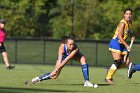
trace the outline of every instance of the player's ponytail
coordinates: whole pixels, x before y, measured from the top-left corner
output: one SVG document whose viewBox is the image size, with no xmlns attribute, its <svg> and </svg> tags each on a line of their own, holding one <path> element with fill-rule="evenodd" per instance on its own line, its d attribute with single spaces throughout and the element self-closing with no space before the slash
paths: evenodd
<svg viewBox="0 0 140 93">
<path fill-rule="evenodd" d="M 67 36 L 62 36 L 62 38 L 61 43 L 65 44 L 65 42 L 66 44 L 68 39 L 74 40 L 75 39 L 71 36 L 65 35 Z"/>
</svg>

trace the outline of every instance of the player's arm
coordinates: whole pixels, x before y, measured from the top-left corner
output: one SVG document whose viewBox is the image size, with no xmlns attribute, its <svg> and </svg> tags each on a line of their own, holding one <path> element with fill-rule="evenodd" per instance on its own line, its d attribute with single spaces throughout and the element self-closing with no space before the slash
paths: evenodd
<svg viewBox="0 0 140 93">
<path fill-rule="evenodd" d="M 75 43 L 73 50 L 65 59 L 66 60 L 63 60 L 61 64 L 60 63 L 59 68 L 63 67 L 74 55 L 78 52 L 78 48 L 76 44 Z"/>
<path fill-rule="evenodd" d="M 59 67 L 60 68 L 64 66 L 74 55 L 78 52 L 78 48 L 74 50 L 73 50 L 70 55 L 65 58 L 65 60 L 63 60 Z"/>
<path fill-rule="evenodd" d="M 135 40 L 135 37 L 133 33 L 131 31 L 131 37 L 130 35 L 131 41 L 133 41 Z"/>
<path fill-rule="evenodd" d="M 1 48 L 2 44 L 0 41 L 0 46 Z"/>
<path fill-rule="evenodd" d="M 123 40 L 123 34 L 125 26 L 125 25 L 122 21 L 119 25 L 118 33 L 118 37 L 119 39 L 122 43 L 127 49 L 128 50 L 130 50 L 130 48 L 128 44 Z"/>
<path fill-rule="evenodd" d="M 73 50 L 65 59 L 66 60 L 64 60 L 58 65 L 56 67 L 52 73 L 52 75 L 54 75 L 58 72 L 56 71 L 60 71 L 58 70 L 63 67 L 74 55 L 78 52 L 78 48 L 75 44 L 75 46 Z M 60 49 L 60 56 L 61 56 L 61 47 Z M 62 57 L 60 57 L 58 58 L 61 58 L 62 61 Z M 61 60 L 57 61 L 59 62 Z"/>
<path fill-rule="evenodd" d="M 62 57 L 64 52 L 64 44 L 61 44 L 58 50 L 58 59 L 56 65 L 56 66 L 60 65 L 62 61 Z"/>
<path fill-rule="evenodd" d="M 51 77 L 52 76 L 56 75 L 57 71 L 60 69 L 58 68 L 62 61 L 62 57 L 64 52 L 63 48 L 64 50 L 64 44 L 61 44 L 58 50 L 58 58 L 56 63 L 55 68 L 51 73 Z"/>
</svg>

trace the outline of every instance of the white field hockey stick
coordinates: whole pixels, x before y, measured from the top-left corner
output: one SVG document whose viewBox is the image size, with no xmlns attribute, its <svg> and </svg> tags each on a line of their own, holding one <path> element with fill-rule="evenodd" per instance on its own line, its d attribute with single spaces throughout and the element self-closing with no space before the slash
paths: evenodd
<svg viewBox="0 0 140 93">
<path fill-rule="evenodd" d="M 126 56 L 125 62 L 126 62 L 129 56 L 130 52 L 130 50 L 128 50 L 128 52 Z M 130 47 L 131 50 L 134 40 L 134 39 L 132 39 L 129 47 Z"/>
</svg>

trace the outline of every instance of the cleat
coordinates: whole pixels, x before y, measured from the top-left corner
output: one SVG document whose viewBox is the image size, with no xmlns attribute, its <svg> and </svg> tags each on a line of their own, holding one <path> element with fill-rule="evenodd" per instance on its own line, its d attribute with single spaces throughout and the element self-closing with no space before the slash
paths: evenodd
<svg viewBox="0 0 140 93">
<path fill-rule="evenodd" d="M 109 79 L 105 79 L 105 81 L 109 84 L 113 84 L 113 78 Z"/>
<path fill-rule="evenodd" d="M 93 87 L 93 84 L 89 81 L 85 81 L 84 84 L 85 87 Z"/>
<path fill-rule="evenodd" d="M 40 82 L 40 81 L 39 77 L 36 77 L 32 79 L 32 84 L 35 84 Z"/>
<path fill-rule="evenodd" d="M 131 79 L 134 72 L 135 74 L 136 70 L 133 70 L 134 64 L 132 63 L 130 63 L 128 69 L 128 78 Z"/>
<path fill-rule="evenodd" d="M 5 67 L 9 70 L 16 68 L 14 67 L 16 66 L 11 66 L 11 65 L 7 67 Z"/>
</svg>

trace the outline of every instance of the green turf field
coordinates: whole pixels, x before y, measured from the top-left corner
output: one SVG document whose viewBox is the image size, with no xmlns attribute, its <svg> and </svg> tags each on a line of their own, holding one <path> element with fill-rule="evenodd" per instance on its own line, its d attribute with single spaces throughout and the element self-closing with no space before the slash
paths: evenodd
<svg viewBox="0 0 140 93">
<path fill-rule="evenodd" d="M 127 69 L 123 69 L 118 71 L 115 75 L 114 80 L 115 80 L 115 84 L 113 85 L 108 85 L 108 84 L 104 82 L 105 72 L 106 74 L 105 68 L 101 68 L 91 67 L 89 69 L 90 75 L 90 79 L 92 83 L 96 83 L 99 84 L 99 88 L 94 88 L 84 87 L 83 84 L 83 78 L 80 65 L 76 67 L 74 66 L 65 66 L 65 67 L 59 77 L 55 80 L 51 80 L 45 81 L 35 85 L 29 86 L 28 87 L 24 86 L 24 81 L 29 80 L 34 77 L 40 75 L 44 74 L 52 70 L 54 66 L 44 65 L 22 65 L 16 64 L 16 69 L 12 70 L 6 70 L 4 64 L 0 64 L 0 93 L 57 93 L 55 92 L 64 93 L 138 93 L 140 90 L 140 72 L 135 73 L 133 78 L 130 80 L 127 79 Z"/>
</svg>

